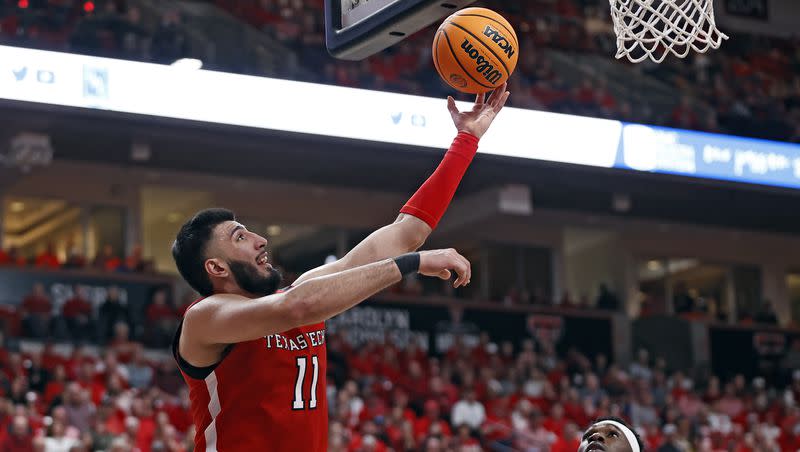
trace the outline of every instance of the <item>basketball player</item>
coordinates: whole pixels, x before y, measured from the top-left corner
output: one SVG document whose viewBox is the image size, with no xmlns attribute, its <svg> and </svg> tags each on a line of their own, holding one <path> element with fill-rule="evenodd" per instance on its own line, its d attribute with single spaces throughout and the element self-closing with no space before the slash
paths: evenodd
<svg viewBox="0 0 800 452">
<path fill-rule="evenodd" d="M 596 420 L 585 432 L 577 452 L 603 451 L 608 452 L 644 452 L 644 447 L 643 442 L 637 433 L 621 419 L 614 417 L 606 417 Z"/>
<path fill-rule="evenodd" d="M 479 94 L 471 111 L 459 112 L 453 99 L 448 97 L 448 107 L 458 134 L 437 169 L 409 200 L 394 223 L 377 230 L 339 260 L 304 273 L 291 287 L 277 292 L 282 277 L 269 263 L 268 241 L 237 222 L 232 212 L 220 208 L 201 211 L 181 228 L 171 250 L 180 274 L 203 298 L 188 308 L 173 341 L 173 354 L 190 389 L 191 409 L 196 430 L 194 450 L 207 452 L 300 451 L 322 452 L 327 450 L 327 426 L 325 321 L 401 280 L 404 275 L 414 273 L 448 279 L 455 270 L 454 288 L 470 283 L 470 263 L 453 249 L 416 252 L 439 222 L 449 204 L 460 181 L 477 150 L 478 143 L 509 97 L 505 84 L 488 98 Z"/>
</svg>

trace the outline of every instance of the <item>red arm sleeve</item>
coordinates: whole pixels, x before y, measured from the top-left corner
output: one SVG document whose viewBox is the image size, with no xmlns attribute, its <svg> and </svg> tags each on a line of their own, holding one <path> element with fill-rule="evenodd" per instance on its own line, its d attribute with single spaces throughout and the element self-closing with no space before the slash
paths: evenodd
<svg viewBox="0 0 800 452">
<path fill-rule="evenodd" d="M 431 228 L 435 229 L 449 205 L 459 184 L 477 151 L 479 139 L 473 135 L 465 132 L 459 132 L 437 168 L 403 207 L 400 212 L 414 216 L 426 222 Z"/>
</svg>

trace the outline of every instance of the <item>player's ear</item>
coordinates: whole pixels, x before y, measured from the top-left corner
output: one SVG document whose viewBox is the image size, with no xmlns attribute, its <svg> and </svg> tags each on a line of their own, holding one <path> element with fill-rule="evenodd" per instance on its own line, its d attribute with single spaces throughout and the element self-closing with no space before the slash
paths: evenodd
<svg viewBox="0 0 800 452">
<path fill-rule="evenodd" d="M 208 274 L 213 277 L 227 277 L 229 270 L 226 263 L 224 261 L 214 258 L 205 260 L 205 269 Z"/>
</svg>

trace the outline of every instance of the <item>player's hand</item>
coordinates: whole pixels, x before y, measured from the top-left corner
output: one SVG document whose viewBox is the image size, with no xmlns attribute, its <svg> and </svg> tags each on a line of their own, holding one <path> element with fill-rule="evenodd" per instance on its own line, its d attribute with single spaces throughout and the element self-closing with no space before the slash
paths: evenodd
<svg viewBox="0 0 800 452">
<path fill-rule="evenodd" d="M 484 135 L 496 116 L 501 110 L 505 104 L 510 94 L 507 90 L 507 83 L 504 84 L 493 91 L 487 101 L 485 98 L 485 93 L 477 95 L 475 103 L 473 107 L 470 111 L 459 112 L 453 97 L 448 96 L 448 109 L 455 125 L 459 132 L 466 132 L 480 138 Z"/>
<path fill-rule="evenodd" d="M 453 249 L 447 249 L 445 250 L 438 250 L 424 251 L 420 252 L 420 262 L 419 273 L 428 276 L 437 277 L 444 280 L 449 280 L 451 276 L 451 270 L 457 274 L 457 278 L 453 285 L 456 288 L 469 284 L 471 277 L 471 265 L 469 261 Z"/>
</svg>

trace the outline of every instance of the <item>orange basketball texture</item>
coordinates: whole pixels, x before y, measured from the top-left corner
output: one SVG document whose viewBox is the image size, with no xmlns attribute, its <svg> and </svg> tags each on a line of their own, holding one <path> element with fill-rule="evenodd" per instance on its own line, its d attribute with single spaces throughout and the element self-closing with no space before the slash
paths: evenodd
<svg viewBox="0 0 800 452">
<path fill-rule="evenodd" d="M 463 9 L 451 15 L 444 21 L 435 34 L 433 45 L 433 58 L 436 69 L 445 82 L 458 91 L 475 94 L 489 91 L 503 84 L 513 72 L 517 64 L 519 49 L 517 37 L 512 27 L 502 16 L 491 10 L 484 8 L 471 7 Z"/>
</svg>

